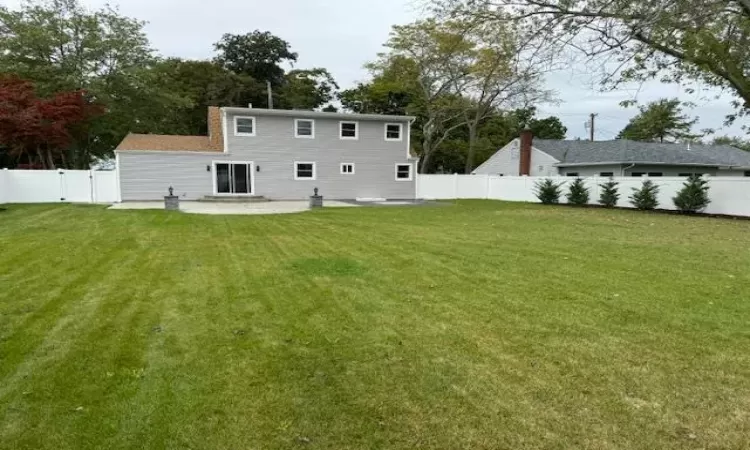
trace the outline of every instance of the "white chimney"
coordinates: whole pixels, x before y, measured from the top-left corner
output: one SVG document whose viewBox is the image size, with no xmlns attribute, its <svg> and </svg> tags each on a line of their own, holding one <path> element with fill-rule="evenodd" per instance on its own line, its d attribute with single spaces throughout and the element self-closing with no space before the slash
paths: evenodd
<svg viewBox="0 0 750 450">
<path fill-rule="evenodd" d="M 249 109 L 252 109 L 253 107 L 252 103 L 249 103 L 248 106 Z"/>
<path fill-rule="evenodd" d="M 691 143 L 689 140 L 687 143 L 687 151 L 690 151 L 691 149 Z"/>
</svg>

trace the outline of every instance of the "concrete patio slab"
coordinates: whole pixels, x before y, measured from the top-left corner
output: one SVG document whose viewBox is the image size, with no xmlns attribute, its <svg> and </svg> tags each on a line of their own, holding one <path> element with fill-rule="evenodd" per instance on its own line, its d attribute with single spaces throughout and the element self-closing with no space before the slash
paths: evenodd
<svg viewBox="0 0 750 450">
<path fill-rule="evenodd" d="M 304 212 L 310 209 L 308 201 L 278 201 L 255 203 L 230 203 L 208 202 L 182 201 L 180 204 L 180 211 L 185 213 L 198 214 L 225 215 L 251 215 L 274 214 L 284 214 Z M 127 202 L 114 204 L 108 209 L 123 210 L 135 210 L 164 209 L 164 202 L 154 201 L 152 202 Z M 359 205 L 338 201 L 325 201 L 324 207 L 356 207 Z"/>
</svg>

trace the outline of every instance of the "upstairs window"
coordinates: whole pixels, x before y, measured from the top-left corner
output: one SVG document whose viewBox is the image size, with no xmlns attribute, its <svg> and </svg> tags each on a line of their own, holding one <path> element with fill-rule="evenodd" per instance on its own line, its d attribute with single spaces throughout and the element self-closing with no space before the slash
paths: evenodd
<svg viewBox="0 0 750 450">
<path fill-rule="evenodd" d="M 402 141 L 402 132 L 403 128 L 402 124 L 396 124 L 390 123 L 385 125 L 385 141 Z"/>
<path fill-rule="evenodd" d="M 358 122 L 340 122 L 340 139 L 345 139 L 354 140 L 358 139 Z"/>
<path fill-rule="evenodd" d="M 295 119 L 295 138 L 304 138 L 313 139 L 315 134 L 315 124 L 314 120 L 302 119 Z"/>
<path fill-rule="evenodd" d="M 396 164 L 396 181 L 412 181 L 412 166 L 409 164 Z"/>
<path fill-rule="evenodd" d="M 235 128 L 235 135 L 240 136 L 255 136 L 256 130 L 254 117 L 246 117 L 236 116 L 234 120 Z"/>
</svg>

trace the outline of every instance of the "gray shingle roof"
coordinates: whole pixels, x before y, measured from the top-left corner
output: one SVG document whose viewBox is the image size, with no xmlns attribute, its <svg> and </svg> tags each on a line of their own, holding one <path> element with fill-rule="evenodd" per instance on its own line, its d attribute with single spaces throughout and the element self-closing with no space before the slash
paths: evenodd
<svg viewBox="0 0 750 450">
<path fill-rule="evenodd" d="M 750 167 L 750 153 L 727 145 L 701 145 L 691 144 L 689 151 L 686 144 L 653 143 L 624 140 L 600 141 L 552 140 L 534 139 L 533 146 L 559 160 L 561 166 L 569 164 L 624 163 L 641 163 L 730 166 Z"/>
</svg>

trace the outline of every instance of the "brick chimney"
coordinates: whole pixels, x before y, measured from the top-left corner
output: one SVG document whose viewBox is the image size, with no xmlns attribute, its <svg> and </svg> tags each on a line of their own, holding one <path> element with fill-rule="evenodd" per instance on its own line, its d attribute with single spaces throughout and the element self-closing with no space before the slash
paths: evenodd
<svg viewBox="0 0 750 450">
<path fill-rule="evenodd" d="M 208 134 L 210 147 L 214 150 L 219 151 L 224 151 L 224 141 L 222 121 L 221 108 L 214 106 L 208 106 Z"/>
<path fill-rule="evenodd" d="M 530 175 L 533 134 L 531 130 L 527 126 L 520 134 L 520 142 L 519 175 L 522 176 L 528 176 Z"/>
</svg>

